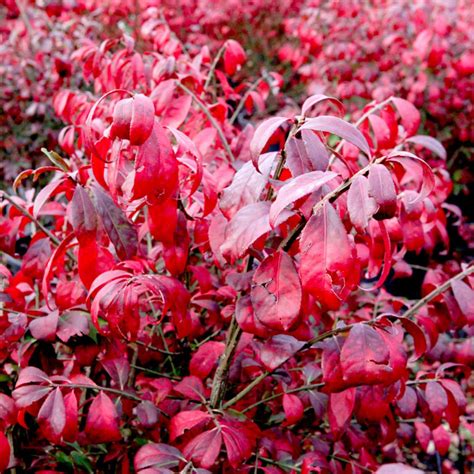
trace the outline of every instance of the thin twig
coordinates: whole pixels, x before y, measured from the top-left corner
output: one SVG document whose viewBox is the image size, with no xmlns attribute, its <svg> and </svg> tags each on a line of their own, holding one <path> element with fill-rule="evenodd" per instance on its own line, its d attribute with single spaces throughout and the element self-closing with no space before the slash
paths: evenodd
<svg viewBox="0 0 474 474">
<path fill-rule="evenodd" d="M 417 311 L 439 295 L 448 289 L 454 281 L 460 280 L 466 277 L 474 272 L 474 264 L 469 266 L 463 271 L 459 273 L 436 288 L 431 292 L 416 303 L 403 313 L 402 317 L 409 318 L 414 315 Z"/>
<path fill-rule="evenodd" d="M 189 95 L 190 95 L 196 104 L 206 116 L 216 130 L 220 138 L 222 144 L 231 162 L 233 162 L 236 160 L 234 155 L 226 138 L 222 129 L 218 123 L 209 111 L 205 104 L 188 88 L 179 82 L 176 82 L 177 86 Z"/>
<path fill-rule="evenodd" d="M 27 210 L 13 200 L 13 198 L 4 192 L 1 192 L 0 196 L 7 201 L 24 216 L 34 223 L 41 231 L 47 235 L 56 246 L 59 246 L 62 242 L 50 231 L 37 219 Z"/>
<path fill-rule="evenodd" d="M 67 384 L 63 384 L 51 383 L 50 386 L 57 388 L 63 388 L 78 389 L 91 390 L 102 391 L 112 393 L 116 395 L 131 399 L 138 402 L 142 402 L 142 399 L 136 395 L 117 389 L 112 388 L 86 384 L 73 384 L 69 383 Z"/>
<path fill-rule="evenodd" d="M 263 78 L 259 78 L 258 80 L 253 83 L 242 97 L 239 103 L 234 112 L 229 120 L 229 123 L 232 124 L 234 123 L 244 106 L 247 99 L 254 90 L 256 90 L 260 83 L 264 80 Z"/>
</svg>

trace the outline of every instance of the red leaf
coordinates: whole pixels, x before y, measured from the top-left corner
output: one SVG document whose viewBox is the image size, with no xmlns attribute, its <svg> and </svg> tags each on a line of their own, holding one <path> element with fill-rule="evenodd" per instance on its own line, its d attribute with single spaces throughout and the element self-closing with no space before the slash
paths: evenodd
<svg viewBox="0 0 474 474">
<path fill-rule="evenodd" d="M 397 401 L 397 406 L 399 410 L 402 417 L 405 418 L 411 418 L 415 417 L 418 400 L 416 392 L 411 386 L 407 386 L 404 393 L 402 398 Z"/>
<path fill-rule="evenodd" d="M 199 425 L 201 426 L 212 418 L 208 412 L 204 412 L 197 410 L 189 410 L 180 412 L 171 419 L 169 427 L 169 436 L 171 441 L 184 434 L 186 430 L 190 430 Z"/>
<path fill-rule="evenodd" d="M 303 230 L 300 243 L 301 253 L 300 274 L 303 288 L 317 299 L 327 309 L 338 309 L 341 303 L 353 288 L 359 278 L 346 230 L 334 208 L 329 204 L 325 203 L 310 219 Z"/>
<path fill-rule="evenodd" d="M 274 226 L 285 207 L 301 198 L 318 190 L 325 184 L 335 178 L 337 175 L 332 172 L 313 171 L 296 177 L 282 186 L 278 192 L 277 198 L 272 204 L 270 210 L 270 224 Z"/>
<path fill-rule="evenodd" d="M 378 206 L 373 198 L 369 196 L 369 181 L 363 176 L 357 176 L 352 183 L 349 189 L 347 197 L 347 203 L 349 215 L 352 223 L 358 230 L 366 230 L 369 220 L 377 210 Z"/>
<path fill-rule="evenodd" d="M 444 388 L 452 394 L 461 412 L 465 410 L 467 403 L 466 397 L 462 389 L 457 382 L 449 379 L 442 379 L 440 382 Z"/>
<path fill-rule="evenodd" d="M 97 227 L 97 214 L 91 199 L 85 189 L 81 186 L 77 186 L 70 204 L 69 210 L 70 216 L 70 221 L 75 234 L 79 241 L 86 235 L 92 234 L 95 235 Z"/>
<path fill-rule="evenodd" d="M 76 396 L 73 390 L 64 397 L 66 421 L 64 429 L 62 434 L 65 441 L 72 442 L 76 441 L 78 429 L 78 405 Z"/>
<path fill-rule="evenodd" d="M 66 410 L 63 396 L 60 389 L 57 388 L 49 394 L 38 413 L 38 422 L 45 437 L 50 441 L 54 443 L 58 442 L 66 425 Z"/>
<path fill-rule="evenodd" d="M 95 398 L 89 408 L 86 422 L 85 431 L 90 442 L 96 444 L 117 441 L 122 439 L 119 428 L 119 419 L 115 405 L 109 397 L 102 391 Z"/>
<path fill-rule="evenodd" d="M 283 251 L 278 251 L 264 259 L 253 276 L 251 292 L 251 299 L 255 315 L 261 323 L 273 329 L 286 331 L 297 321 L 300 311 L 302 296 L 302 292 L 300 280 L 295 266 L 291 257 Z"/>
<path fill-rule="evenodd" d="M 151 133 L 153 128 L 155 111 L 153 102 L 150 98 L 140 94 L 136 94 L 133 98 L 129 98 L 118 101 L 114 108 L 112 125 L 110 129 L 110 138 L 128 139 L 132 145 L 141 145 L 147 140 Z"/>
<path fill-rule="evenodd" d="M 376 330 L 365 324 L 359 323 L 352 327 L 346 340 L 341 350 L 340 359 L 344 382 L 351 385 L 376 384 L 385 382 L 383 377 L 391 374 L 392 370 L 388 365 L 390 358 L 390 354 L 384 339 L 380 336 Z"/>
<path fill-rule="evenodd" d="M 328 417 L 330 428 L 333 434 L 337 436 L 339 435 L 351 417 L 355 404 L 356 388 L 350 388 L 338 393 L 332 393 L 329 395 L 328 412 Z"/>
<path fill-rule="evenodd" d="M 186 376 L 177 384 L 172 388 L 175 392 L 190 400 L 196 400 L 200 401 L 205 398 L 205 390 L 202 381 L 197 377 L 193 375 L 190 376 Z"/>
<path fill-rule="evenodd" d="M 408 137 L 409 136 L 415 135 L 420 125 L 421 121 L 421 117 L 419 112 L 415 106 L 410 102 L 404 99 L 398 98 L 392 98 L 392 101 L 401 117 L 402 124 L 407 133 Z"/>
<path fill-rule="evenodd" d="M 8 467 L 10 463 L 11 448 L 8 440 L 3 431 L 0 431 L 0 472 L 1 472 L 5 471 Z"/>
<path fill-rule="evenodd" d="M 445 456 L 448 453 L 451 442 L 451 437 L 450 435 L 443 426 L 444 425 L 440 425 L 432 431 L 432 434 L 436 449 L 441 456 Z"/>
<path fill-rule="evenodd" d="M 169 139 L 162 126 L 156 121 L 152 132 L 147 141 L 139 148 L 135 164 L 135 175 L 133 185 L 133 198 L 138 199 L 143 197 L 147 197 L 149 202 L 156 199 L 163 200 L 172 197 L 176 192 L 178 188 L 178 163 Z"/>
<path fill-rule="evenodd" d="M 414 425 L 417 439 L 420 444 L 421 448 L 426 452 L 427 452 L 428 446 L 431 439 L 431 432 L 429 428 L 425 423 L 421 422 L 415 422 Z"/>
<path fill-rule="evenodd" d="M 237 70 L 239 70 L 242 65 L 246 59 L 246 55 L 244 50 L 240 44 L 234 40 L 230 39 L 226 41 L 223 59 L 224 61 L 224 66 L 226 74 L 230 76 L 234 75 Z"/>
<path fill-rule="evenodd" d="M 337 117 L 331 116 L 321 116 L 307 120 L 300 128 L 299 131 L 308 129 L 313 131 L 326 132 L 336 135 L 351 143 L 364 152 L 367 156 L 371 157 L 370 148 L 363 134 L 353 125 Z"/>
<path fill-rule="evenodd" d="M 130 123 L 130 141 L 131 145 L 142 145 L 148 138 L 152 132 L 154 121 L 154 116 L 155 112 L 154 105 L 151 99 L 142 94 L 136 94 L 133 98 L 131 122 Z"/>
<path fill-rule="evenodd" d="M 257 437 L 259 433 L 258 427 L 254 424 L 250 422 L 236 422 L 228 420 L 221 420 L 220 422 L 222 429 L 222 436 L 226 449 L 229 462 L 234 469 L 240 466 L 240 464 L 251 456 L 255 447 Z"/>
<path fill-rule="evenodd" d="M 223 354 L 226 345 L 222 342 L 216 341 L 208 341 L 199 347 L 197 351 L 193 355 L 190 362 L 189 369 L 191 374 L 200 378 L 205 379 L 217 365 L 218 358 Z"/>
<path fill-rule="evenodd" d="M 304 408 L 303 404 L 297 395 L 285 393 L 283 396 L 283 407 L 286 418 L 283 425 L 287 426 L 291 426 L 301 420 L 304 414 Z"/>
</svg>

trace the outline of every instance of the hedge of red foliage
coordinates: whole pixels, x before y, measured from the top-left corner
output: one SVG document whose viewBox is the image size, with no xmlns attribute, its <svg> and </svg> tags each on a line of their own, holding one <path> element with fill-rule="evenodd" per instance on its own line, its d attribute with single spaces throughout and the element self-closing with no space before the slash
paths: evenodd
<svg viewBox="0 0 474 474">
<path fill-rule="evenodd" d="M 365 473 L 471 472 L 474 468 L 473 380 L 470 371 L 474 364 L 474 268 L 465 249 L 472 245 L 468 221 L 449 200 L 454 187 L 449 164 L 470 153 L 473 75 L 466 2 L 453 5 L 379 1 L 361 8 L 358 2 L 224 2 L 211 11 L 207 2 L 47 2 L 39 6 L 5 2 L 6 21 L 2 24 L 2 167 L 6 179 L 28 165 L 4 190 L 0 223 L 1 276 L 0 357 L 0 469 L 14 472 L 261 473 Z M 469 180 L 461 163 L 459 183 Z"/>
</svg>

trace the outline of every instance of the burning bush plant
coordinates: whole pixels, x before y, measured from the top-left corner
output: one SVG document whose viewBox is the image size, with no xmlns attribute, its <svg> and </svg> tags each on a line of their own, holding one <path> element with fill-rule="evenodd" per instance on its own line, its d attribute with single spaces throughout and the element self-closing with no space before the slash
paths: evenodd
<svg viewBox="0 0 474 474">
<path fill-rule="evenodd" d="M 279 72 L 263 69 L 257 78 L 246 73 L 249 52 L 235 39 L 224 39 L 213 52 L 201 44 L 191 49 L 168 23 L 148 8 L 138 24 L 139 34 L 82 43 L 69 57 L 74 80 L 56 89 L 51 106 L 64 127 L 57 136 L 57 149 L 43 149 L 48 164 L 20 172 L 9 191 L 3 191 L 0 242 L 3 254 L 0 329 L 1 376 L 0 381 L 0 469 L 36 472 L 239 473 L 328 473 L 469 472 L 473 466 L 472 398 L 474 265 L 450 246 L 450 233 L 463 221 L 458 208 L 447 201 L 454 186 L 446 168 L 447 152 L 438 140 L 421 132 L 422 115 L 411 101 L 393 94 L 349 113 L 338 98 L 320 93 L 307 96 L 298 106 L 283 93 L 284 79 Z M 395 287 L 402 281 L 418 287 L 405 295 Z M 412 255 L 424 255 L 426 266 L 411 263 Z M 421 270 L 422 282 L 411 276 Z"/>
</svg>

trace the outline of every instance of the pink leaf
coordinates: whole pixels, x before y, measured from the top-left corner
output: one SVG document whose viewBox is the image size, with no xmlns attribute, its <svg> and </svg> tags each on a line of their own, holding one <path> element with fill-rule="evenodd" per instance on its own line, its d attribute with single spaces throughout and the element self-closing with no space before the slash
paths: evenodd
<svg viewBox="0 0 474 474">
<path fill-rule="evenodd" d="M 272 229 L 269 220 L 270 202 L 258 202 L 246 206 L 242 208 L 237 212 L 226 226 L 224 243 L 221 245 L 220 250 L 225 257 L 231 260 L 237 259 L 244 255 L 249 248 L 254 242 Z M 276 225 L 282 223 L 292 215 L 290 211 L 286 211 L 281 213 L 279 221 Z M 248 225 L 250 221 L 253 225 Z"/>
<path fill-rule="evenodd" d="M 329 156 L 326 148 L 316 134 L 310 130 L 303 130 L 300 132 L 301 138 L 297 138 L 294 136 L 289 137 L 285 145 L 286 159 L 286 163 L 291 172 L 294 177 L 312 171 L 325 171 L 329 163 Z"/>
<path fill-rule="evenodd" d="M 446 150 L 442 144 L 436 139 L 430 136 L 418 135 L 410 137 L 405 141 L 419 145 L 431 151 L 440 157 L 441 159 L 446 160 L 447 155 L 446 154 Z"/>
<path fill-rule="evenodd" d="M 423 471 L 409 466 L 404 464 L 398 463 L 389 463 L 391 464 L 386 464 L 379 467 L 375 473 L 376 474 L 423 474 Z"/>
<path fill-rule="evenodd" d="M 273 337 L 267 342 L 260 347 L 260 359 L 267 370 L 272 371 L 284 363 L 304 346 L 304 342 L 298 340 L 292 336 L 286 335 L 278 335 Z"/>
<path fill-rule="evenodd" d="M 432 168 L 423 160 L 410 152 L 397 151 L 390 155 L 388 162 L 397 162 L 405 169 L 406 175 L 409 179 L 415 177 L 419 183 L 421 181 L 421 186 L 416 198 L 409 203 L 413 205 L 424 200 L 433 190 L 435 187 L 435 178 Z M 420 176 L 419 172 L 420 167 L 422 172 Z M 409 158 L 409 161 L 403 158 Z"/>
<path fill-rule="evenodd" d="M 325 184 L 333 179 L 338 175 L 332 172 L 313 171 L 296 177 L 282 186 L 278 192 L 278 195 L 276 199 L 272 204 L 270 210 L 270 224 L 274 227 L 278 218 L 285 207 L 301 198 L 318 190 Z"/>
<path fill-rule="evenodd" d="M 273 117 L 266 120 L 258 126 L 250 143 L 250 148 L 252 160 L 256 169 L 259 170 L 258 160 L 259 156 L 264 150 L 267 144 L 277 130 L 284 124 L 290 120 L 284 117 Z"/>
<path fill-rule="evenodd" d="M 338 110 L 341 114 L 344 113 L 344 106 L 340 101 L 333 97 L 328 96 L 321 94 L 315 94 L 306 99 L 303 103 L 301 111 L 302 115 L 306 116 L 308 111 L 313 107 L 318 104 L 322 102 L 327 101 L 336 106 Z"/>
<path fill-rule="evenodd" d="M 402 124 L 406 131 L 408 136 L 415 135 L 420 125 L 421 121 L 421 117 L 419 112 L 415 106 L 410 102 L 404 99 L 398 98 L 392 98 L 392 101 L 401 117 Z"/>
<path fill-rule="evenodd" d="M 368 177 L 369 193 L 374 199 L 378 207 L 378 211 L 374 214 L 375 219 L 387 219 L 394 216 L 397 208 L 397 196 L 391 174 L 386 167 L 380 164 L 373 164 L 370 168 Z"/>
<path fill-rule="evenodd" d="M 426 399 L 428 403 L 430 409 L 433 414 L 438 417 L 441 417 L 448 404 L 448 400 L 446 392 L 444 388 L 437 382 L 432 381 L 427 383 L 425 391 Z"/>
<path fill-rule="evenodd" d="M 247 162 L 236 173 L 231 184 L 223 190 L 219 204 L 220 209 L 226 217 L 230 219 L 238 210 L 247 205 L 257 202 L 268 181 L 268 177 L 266 177 L 257 171 L 251 162 Z"/>
<path fill-rule="evenodd" d="M 351 143 L 364 152 L 367 156 L 371 157 L 370 148 L 363 134 L 353 125 L 337 117 L 331 116 L 320 116 L 308 120 L 301 126 L 299 130 L 305 130 L 307 129 L 322 132 L 330 133 L 338 136 Z"/>
<path fill-rule="evenodd" d="M 58 310 L 52 311 L 49 315 L 32 320 L 29 326 L 30 331 L 34 338 L 39 340 L 54 341 L 56 337 L 56 333 L 58 325 L 59 317 Z"/>
<path fill-rule="evenodd" d="M 347 197 L 347 202 L 348 210 L 351 221 L 356 228 L 360 230 L 366 230 L 369 220 L 377 210 L 377 205 L 374 199 L 369 196 L 369 181 L 363 176 L 358 176 L 353 181 L 349 189 Z"/>
</svg>

